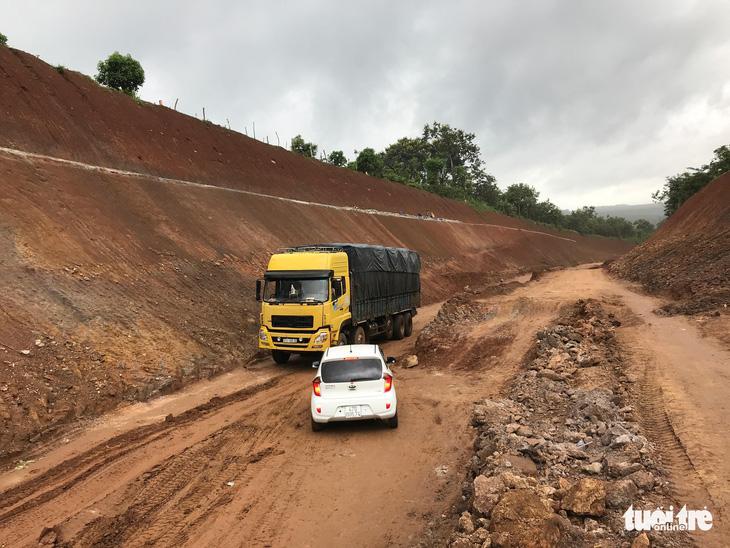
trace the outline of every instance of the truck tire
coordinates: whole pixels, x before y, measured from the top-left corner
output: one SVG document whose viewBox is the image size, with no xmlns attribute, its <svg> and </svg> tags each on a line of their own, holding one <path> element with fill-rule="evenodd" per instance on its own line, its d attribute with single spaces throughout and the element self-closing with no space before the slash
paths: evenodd
<svg viewBox="0 0 730 548">
<path fill-rule="evenodd" d="M 392 339 L 394 330 L 393 317 L 389 315 L 387 317 L 385 321 L 384 328 L 384 335 L 386 339 Z"/>
<path fill-rule="evenodd" d="M 411 336 L 413 332 L 413 321 L 412 316 L 410 312 L 403 313 L 404 319 L 404 333 L 405 337 Z"/>
<path fill-rule="evenodd" d="M 404 338 L 405 334 L 405 322 L 404 315 L 399 314 L 395 316 L 394 320 L 393 339 L 396 340 L 400 340 Z"/>
<path fill-rule="evenodd" d="M 354 327 L 351 333 L 350 344 L 366 344 L 366 339 L 365 332 L 363 328 L 359 326 Z"/>
<path fill-rule="evenodd" d="M 339 332 L 338 338 L 336 342 L 336 346 L 342 346 L 347 345 L 348 341 L 347 340 L 347 335 L 345 330 L 344 329 Z"/>
<path fill-rule="evenodd" d="M 277 350 L 272 350 L 272 357 L 274 361 L 278 364 L 282 365 L 287 363 L 290 357 L 291 353 L 289 352 Z"/>
</svg>

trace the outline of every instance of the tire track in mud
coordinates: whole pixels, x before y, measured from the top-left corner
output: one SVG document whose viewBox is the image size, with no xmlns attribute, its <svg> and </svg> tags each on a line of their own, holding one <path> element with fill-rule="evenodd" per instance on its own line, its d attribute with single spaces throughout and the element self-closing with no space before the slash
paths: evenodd
<svg viewBox="0 0 730 548">
<path fill-rule="evenodd" d="M 182 458 L 187 464 L 183 471 L 168 473 L 167 468 L 174 468 L 164 463 L 155 468 L 165 468 L 163 473 L 145 479 L 144 491 L 137 498 L 145 504 L 140 517 L 122 515 L 115 518 L 126 526 L 121 530 L 129 534 L 122 544 L 131 545 L 177 546 L 200 536 L 212 520 L 218 519 L 217 512 L 230 514 L 242 489 L 246 490 L 252 478 L 262 472 L 259 467 L 269 464 L 269 458 L 284 454 L 276 438 L 280 437 L 281 425 L 288 424 L 284 417 L 291 409 L 293 401 L 302 397 L 299 385 L 290 387 L 285 396 L 277 395 L 277 400 L 270 406 L 271 402 L 220 431 L 214 433 L 189 450 Z M 92 545 L 98 545 L 100 540 L 94 532 L 89 538 Z M 264 531 L 263 523 L 247 529 L 254 531 Z M 269 424 L 279 424 L 280 428 L 268 428 Z M 119 545 L 121 539 L 117 538 L 113 544 Z M 102 522 L 101 531 L 108 530 Z M 270 508 L 264 516 L 271 514 Z M 170 461 L 178 461 L 177 456 Z M 147 493 L 155 494 L 148 498 Z"/>
<path fill-rule="evenodd" d="M 236 495 L 236 485 L 241 483 L 240 477 L 257 474 L 249 468 L 258 468 L 260 463 L 284 453 L 277 441 L 270 439 L 280 434 L 279 429 L 256 425 L 275 422 L 282 425 L 287 423 L 282 416 L 290 410 L 292 401 L 301 390 L 297 382 L 292 382 L 285 395 L 277 394 L 273 406 L 269 397 L 255 405 L 257 409 L 232 423 L 211 433 L 199 442 L 155 465 L 129 486 L 121 499 L 122 505 L 116 514 L 100 517 L 88 523 L 72 540 L 73 546 L 178 546 L 197 538 L 196 529 L 206 529 L 216 512 L 233 503 Z M 234 478 L 233 485 L 227 485 Z"/>
<path fill-rule="evenodd" d="M 114 478 L 114 469 L 127 466 L 128 461 L 135 458 L 136 454 L 148 450 L 156 444 L 164 444 L 167 437 L 215 413 L 224 411 L 229 406 L 245 402 L 257 393 L 265 393 L 277 386 L 282 379 L 290 375 L 293 371 L 287 371 L 280 376 L 223 397 L 215 397 L 206 403 L 165 421 L 137 428 L 98 445 L 92 449 L 65 461 L 37 477 L 4 492 L 0 500 L 0 538 L 3 530 L 18 532 L 37 529 L 39 523 L 44 523 L 55 514 L 47 515 L 46 505 L 57 506 L 63 499 L 72 498 L 76 492 L 83 490 L 87 483 L 101 484 L 101 490 L 106 480 L 112 486 L 119 479 Z M 227 424 L 224 428 L 210 434 L 204 439 L 213 441 L 225 430 L 232 428 Z M 61 504 L 65 513 L 82 513 L 82 508 L 66 508 L 66 504 Z M 191 452 L 187 449 L 181 453 L 182 463 L 186 462 Z M 179 466 L 175 461 L 176 456 L 168 460 L 172 466 Z M 132 494 L 124 492 L 123 500 Z M 137 490 L 132 483 L 127 489 Z M 95 503 L 91 499 L 86 505 Z M 111 496 L 108 491 L 104 497 Z"/>
<path fill-rule="evenodd" d="M 663 391 L 657 380 L 657 371 L 653 356 L 649 353 L 636 348 L 628 348 L 622 344 L 623 355 L 636 367 L 643 368 L 639 373 L 635 383 L 634 399 L 639 409 L 641 420 L 648 437 L 658 445 L 662 463 L 666 470 L 672 491 L 681 503 L 694 504 L 694 507 L 701 508 L 712 500 L 710 494 L 680 438 L 675 431 L 665 405 Z"/>
</svg>

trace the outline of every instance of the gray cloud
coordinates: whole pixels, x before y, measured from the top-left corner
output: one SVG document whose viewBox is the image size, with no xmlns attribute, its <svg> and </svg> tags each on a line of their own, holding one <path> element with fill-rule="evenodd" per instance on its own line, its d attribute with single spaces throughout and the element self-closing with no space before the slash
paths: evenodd
<svg viewBox="0 0 730 548">
<path fill-rule="evenodd" d="M 299 133 L 329 152 L 341 148 L 350 159 L 354 150 L 370 146 L 379 150 L 401 137 L 418 135 L 423 125 L 437 120 L 475 133 L 488 169 L 503 186 L 519 181 L 531 184 L 562 207 L 647 202 L 666 176 L 710 160 L 713 148 L 730 142 L 730 77 L 725 69 L 730 53 L 730 4 L 723 1 L 615 1 L 609 3 L 517 0 L 508 2 L 339 2 L 331 1 L 233 2 L 77 2 L 32 2 L 3 7 L 2 28 L 12 46 L 40 55 L 44 60 L 94 75 L 98 61 L 117 49 L 140 60 L 148 76 L 140 96 L 170 105 L 179 98 L 179 110 L 200 116 L 203 106 L 209 118 L 250 134 L 255 121 L 257 137 L 275 143 L 277 131 L 283 144 Z"/>
</svg>

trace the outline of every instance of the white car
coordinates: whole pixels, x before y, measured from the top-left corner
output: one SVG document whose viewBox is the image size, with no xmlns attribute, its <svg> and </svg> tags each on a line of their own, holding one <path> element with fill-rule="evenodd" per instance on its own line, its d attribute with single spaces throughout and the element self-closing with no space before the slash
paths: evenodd
<svg viewBox="0 0 730 548">
<path fill-rule="evenodd" d="M 313 382 L 311 400 L 311 424 L 314 431 L 321 430 L 327 422 L 372 419 L 385 419 L 391 428 L 397 428 L 398 422 L 396 391 L 393 382 L 393 375 L 387 364 L 396 362 L 394 358 L 385 358 L 379 346 L 370 344 L 333 346 L 325 351 L 320 361 L 312 365 L 318 370 Z"/>
</svg>

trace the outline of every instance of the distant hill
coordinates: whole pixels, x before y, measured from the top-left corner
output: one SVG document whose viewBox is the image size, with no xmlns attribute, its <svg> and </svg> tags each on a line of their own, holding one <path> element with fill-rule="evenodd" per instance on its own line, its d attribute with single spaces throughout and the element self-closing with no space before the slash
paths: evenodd
<svg viewBox="0 0 730 548">
<path fill-rule="evenodd" d="M 655 224 L 664 219 L 664 203 L 651 203 L 649 204 L 630 205 L 624 204 L 605 206 L 596 206 L 595 209 L 598 215 L 604 217 L 608 216 L 617 217 L 622 217 L 632 222 L 639 219 L 645 219 Z M 571 210 L 563 210 L 563 214 L 570 214 Z"/>
</svg>

